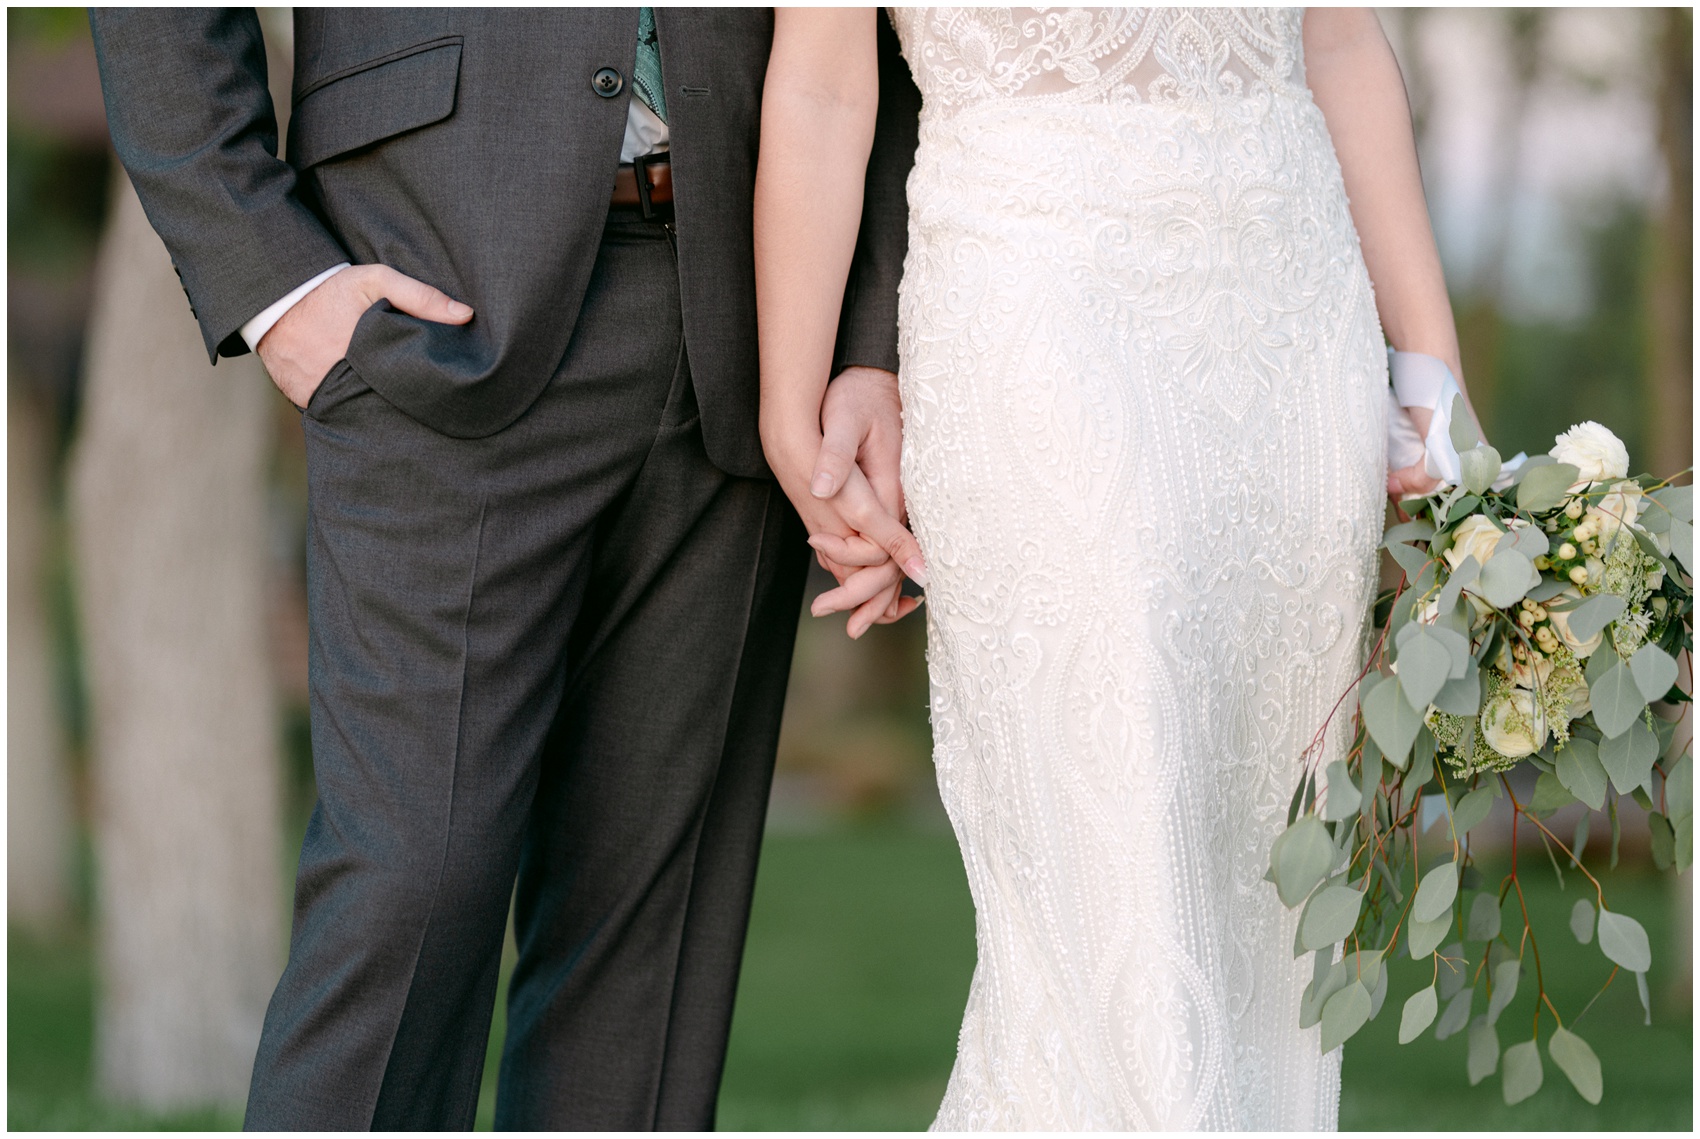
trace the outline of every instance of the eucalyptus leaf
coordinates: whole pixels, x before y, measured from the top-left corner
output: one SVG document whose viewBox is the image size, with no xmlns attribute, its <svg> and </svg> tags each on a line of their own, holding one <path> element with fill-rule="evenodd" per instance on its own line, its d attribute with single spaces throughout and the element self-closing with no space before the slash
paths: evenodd
<svg viewBox="0 0 1700 1139">
<path fill-rule="evenodd" d="M 1445 515 L 1448 525 L 1452 524 L 1473 513 L 1481 505 L 1481 498 L 1476 495 L 1467 493 L 1452 502 Z"/>
<path fill-rule="evenodd" d="M 1402 1046 L 1415 1039 L 1432 1024 L 1437 1014 L 1438 1004 L 1436 988 L 1432 985 L 1415 993 L 1404 1003 L 1398 1037 L 1399 1042 Z"/>
<path fill-rule="evenodd" d="M 1670 822 L 1663 814 L 1655 811 L 1648 814 L 1650 852 L 1656 869 L 1663 871 L 1669 869 L 1674 863 L 1674 832 Z"/>
<path fill-rule="evenodd" d="M 1496 1023 L 1500 1014 L 1516 995 L 1521 968 L 1520 961 L 1511 960 L 1500 963 L 1492 972 L 1493 986 L 1487 1013 L 1487 1017 L 1490 1023 Z"/>
<path fill-rule="evenodd" d="M 1328 876 L 1335 859 L 1335 848 L 1322 821 L 1313 815 L 1306 815 L 1282 833 L 1273 844 L 1271 858 L 1278 894 L 1283 904 L 1290 908 L 1298 906 L 1316 886 Z"/>
<path fill-rule="evenodd" d="M 1528 808 L 1539 818 L 1543 818 L 1560 808 L 1577 800 L 1554 773 L 1543 772 L 1539 775 Z"/>
<path fill-rule="evenodd" d="M 1590 640 L 1625 612 L 1626 602 L 1621 596 L 1602 593 L 1586 598 L 1570 610 L 1567 618 L 1570 631 L 1578 643 Z"/>
<path fill-rule="evenodd" d="M 1429 922 L 1449 914 L 1457 894 L 1458 882 L 1458 868 L 1454 862 L 1448 861 L 1435 866 L 1423 875 L 1418 887 L 1412 907 L 1411 916 L 1416 922 Z"/>
<path fill-rule="evenodd" d="M 1629 665 L 1639 692 L 1649 703 L 1663 699 L 1677 679 L 1678 670 L 1676 661 L 1658 646 L 1651 644 L 1645 644 L 1630 658 Z"/>
<path fill-rule="evenodd" d="M 1668 508 L 1654 495 L 1649 495 L 1643 500 L 1641 513 L 1633 525 L 1650 534 L 1668 534 L 1673 517 Z"/>
<path fill-rule="evenodd" d="M 1515 549 L 1531 559 L 1548 554 L 1551 549 L 1551 544 L 1545 532 L 1537 526 L 1522 526 L 1513 531 L 1515 535 Z"/>
<path fill-rule="evenodd" d="M 1431 555 L 1405 543 L 1394 543 L 1387 547 L 1389 553 L 1410 578 L 1416 578 L 1430 561 Z"/>
<path fill-rule="evenodd" d="M 1333 761 L 1326 770 L 1327 795 L 1325 799 L 1323 817 L 1328 821 L 1337 821 L 1355 816 L 1362 809 L 1363 797 L 1359 789 L 1352 781 L 1347 764 L 1343 761 Z"/>
<path fill-rule="evenodd" d="M 1527 1099 L 1539 1091 L 1543 1081 L 1543 1071 L 1536 1040 L 1527 1040 L 1506 1048 L 1503 1065 L 1502 1090 L 1504 1101 L 1508 1106 L 1513 1106 Z"/>
<path fill-rule="evenodd" d="M 1460 990 L 1448 1001 L 1436 1027 L 1435 1036 L 1436 1040 L 1444 1040 L 1462 1030 L 1469 1021 L 1470 1011 L 1474 990 L 1473 987 Z"/>
<path fill-rule="evenodd" d="M 1299 1025 L 1301 1029 L 1308 1028 L 1320 1022 L 1322 1010 L 1328 999 L 1346 985 L 1352 978 L 1344 963 L 1329 964 L 1330 954 L 1318 952 L 1315 956 L 1315 967 L 1312 981 L 1301 996 Z"/>
<path fill-rule="evenodd" d="M 1602 641 L 1601 645 L 1584 661 L 1584 680 L 1591 687 L 1621 661 L 1610 641 Z"/>
<path fill-rule="evenodd" d="M 1580 473 L 1579 468 L 1571 464 L 1557 462 L 1539 466 L 1527 472 L 1517 486 L 1517 504 L 1519 509 L 1532 513 L 1541 513 L 1557 507 L 1568 495 L 1570 486 L 1578 480 Z"/>
<path fill-rule="evenodd" d="M 1637 989 L 1637 994 L 1644 1011 L 1644 1026 L 1651 1026 L 1650 997 L 1645 971 L 1639 971 L 1635 973 Z"/>
<path fill-rule="evenodd" d="M 1480 439 L 1464 398 L 1460 394 L 1454 396 L 1448 428 L 1449 439 L 1456 451 L 1460 454 L 1475 447 Z"/>
<path fill-rule="evenodd" d="M 1337 1047 L 1357 1032 L 1369 1018 L 1372 1003 L 1371 994 L 1361 981 L 1355 980 L 1329 998 L 1324 1006 L 1321 1021 L 1321 1050 L 1325 1054 Z"/>
<path fill-rule="evenodd" d="M 1598 810 L 1603 806 L 1608 784 L 1607 774 L 1600 761 L 1598 746 L 1590 740 L 1574 735 L 1556 755 L 1556 776 L 1570 793 L 1593 809 Z"/>
<path fill-rule="evenodd" d="M 1292 826 L 1297 820 L 1301 806 L 1308 777 L 1301 779 L 1295 789 L 1289 807 L 1287 818 L 1287 826 Z M 1272 866 L 1270 871 L 1266 873 L 1266 880 L 1273 882 Z"/>
<path fill-rule="evenodd" d="M 1530 590 L 1528 598 L 1539 603 L 1544 603 L 1564 593 L 1571 585 L 1567 580 L 1543 577 L 1541 584 Z"/>
<path fill-rule="evenodd" d="M 1423 518 L 1416 518 L 1409 521 L 1392 525 L 1384 532 L 1382 544 L 1385 548 L 1396 542 L 1428 541 L 1434 537 L 1436 529 L 1433 523 Z"/>
<path fill-rule="evenodd" d="M 1419 730 L 1414 743 L 1410 766 L 1403 784 L 1406 788 L 1419 789 L 1426 787 L 1433 778 L 1433 767 L 1436 750 L 1436 742 L 1432 734 L 1425 726 Z M 1467 727 L 1466 731 L 1471 731 L 1474 727 L 1473 720 Z"/>
<path fill-rule="evenodd" d="M 1591 942 L 1594 934 L 1595 912 L 1593 904 L 1585 898 L 1577 899 L 1572 909 L 1569 921 L 1571 931 L 1579 943 L 1585 945 Z"/>
<path fill-rule="evenodd" d="M 1408 949 L 1412 958 L 1419 960 L 1434 952 L 1436 948 L 1445 938 L 1452 928 L 1451 914 L 1448 912 L 1430 921 L 1411 920 L 1408 927 Z"/>
<path fill-rule="evenodd" d="M 1467 661 L 1463 677 L 1448 680 L 1431 701 L 1436 708 L 1454 715 L 1474 718 L 1479 712 L 1482 696 L 1480 668 L 1472 657 Z"/>
<path fill-rule="evenodd" d="M 1689 576 L 1693 576 L 1693 523 L 1673 518 L 1670 528 L 1670 538 L 1672 555 Z"/>
<path fill-rule="evenodd" d="M 1637 720 L 1648 702 L 1641 694 L 1628 665 L 1619 662 L 1610 666 L 1598 679 L 1589 681 L 1590 701 L 1595 722 L 1606 738 L 1622 736 Z"/>
<path fill-rule="evenodd" d="M 1693 519 L 1693 486 L 1667 486 L 1651 492 L 1649 496 L 1657 501 L 1679 520 L 1692 523 Z"/>
<path fill-rule="evenodd" d="M 1598 936 L 1600 947 L 1605 956 L 1616 964 L 1631 972 L 1642 973 L 1650 967 L 1651 958 L 1648 937 L 1642 925 L 1631 917 L 1608 910 L 1601 910 L 1598 916 Z"/>
<path fill-rule="evenodd" d="M 1495 796 L 1490 786 L 1483 786 L 1470 791 L 1462 796 L 1453 811 L 1453 827 L 1457 838 L 1461 840 L 1463 836 L 1486 819 L 1491 812 Z"/>
<path fill-rule="evenodd" d="M 1548 1054 L 1584 1100 L 1593 1105 L 1601 1103 L 1603 1084 L 1599 1060 L 1589 1045 L 1577 1035 L 1562 1027 L 1555 1029 L 1548 1043 Z"/>
<path fill-rule="evenodd" d="M 1471 1086 L 1475 1086 L 1495 1071 L 1498 1065 L 1500 1048 L 1496 1028 L 1492 1020 L 1485 1016 L 1477 1016 L 1470 1025 L 1467 1041 L 1467 1073 Z"/>
<path fill-rule="evenodd" d="M 1488 560 L 1472 590 L 1497 608 L 1504 609 L 1516 604 L 1533 588 L 1540 584 L 1540 575 L 1529 558 L 1514 549 L 1507 549 L 1495 554 Z"/>
<path fill-rule="evenodd" d="M 1543 465 L 1549 465 L 1557 461 L 1549 454 L 1538 454 L 1526 457 L 1524 461 L 1519 467 L 1512 481 L 1513 487 L 1521 482 L 1531 470 Z"/>
<path fill-rule="evenodd" d="M 1485 444 L 1460 452 L 1461 475 L 1463 483 L 1472 494 L 1485 494 L 1499 476 L 1503 462 L 1497 450 Z"/>
<path fill-rule="evenodd" d="M 1499 935 L 1502 921 L 1500 900 L 1496 894 L 1483 892 L 1476 895 L 1472 902 L 1466 925 L 1466 936 L 1473 941 L 1490 941 Z"/>
<path fill-rule="evenodd" d="M 1374 983 L 1370 986 L 1371 990 L 1371 1001 L 1370 1020 L 1375 1019 L 1379 1014 L 1389 990 L 1389 983 L 1390 971 L 1386 969 L 1380 969 Z"/>
<path fill-rule="evenodd" d="M 1639 719 L 1635 719 L 1622 734 L 1602 740 L 1598 747 L 1599 760 L 1619 793 L 1628 793 L 1647 784 L 1659 751 L 1656 735 Z"/>
<path fill-rule="evenodd" d="M 1480 573 L 1481 564 L 1473 554 L 1467 556 L 1451 573 L 1437 598 L 1437 612 L 1444 613 L 1450 612 L 1457 604 L 1462 590 L 1474 582 Z"/>
<path fill-rule="evenodd" d="M 1346 886 L 1330 886 L 1316 892 L 1307 903 L 1301 919 L 1299 932 L 1301 945 L 1308 950 L 1322 950 L 1346 939 L 1356 925 L 1364 897 L 1363 893 Z"/>
<path fill-rule="evenodd" d="M 1400 688 L 1410 706 L 1419 714 L 1423 713 L 1439 690 L 1448 681 L 1452 667 L 1452 656 L 1446 645 L 1429 631 L 1419 626 L 1409 626 L 1412 635 L 1405 637 L 1399 652 L 1398 660 Z"/>
<path fill-rule="evenodd" d="M 1397 766 L 1403 766 L 1412 744 L 1423 725 L 1421 715 L 1404 696 L 1397 677 L 1386 677 L 1368 690 L 1361 700 L 1361 709 L 1366 727 L 1384 754 Z"/>
</svg>

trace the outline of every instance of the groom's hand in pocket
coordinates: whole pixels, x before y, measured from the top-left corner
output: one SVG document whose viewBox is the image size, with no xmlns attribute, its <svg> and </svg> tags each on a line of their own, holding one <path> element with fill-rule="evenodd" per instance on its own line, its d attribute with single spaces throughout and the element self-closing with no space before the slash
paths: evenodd
<svg viewBox="0 0 1700 1139">
<path fill-rule="evenodd" d="M 421 319 L 450 324 L 464 324 L 473 318 L 473 309 L 436 289 L 380 264 L 352 266 L 330 276 L 282 315 L 255 347 L 278 390 L 298 408 L 305 408 L 320 383 L 335 364 L 345 356 L 357 321 L 377 301 L 387 299 L 396 309 Z"/>
</svg>

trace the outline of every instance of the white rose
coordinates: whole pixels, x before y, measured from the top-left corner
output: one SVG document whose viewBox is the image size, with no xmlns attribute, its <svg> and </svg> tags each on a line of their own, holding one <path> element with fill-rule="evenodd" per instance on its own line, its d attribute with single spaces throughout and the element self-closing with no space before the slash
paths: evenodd
<svg viewBox="0 0 1700 1139">
<path fill-rule="evenodd" d="M 1569 588 L 1564 591 L 1548 605 L 1548 620 L 1555 631 L 1578 660 L 1584 659 L 1598 649 L 1603 639 L 1603 632 L 1597 633 L 1586 642 L 1579 641 L 1572 632 L 1568 624 L 1569 613 L 1557 610 L 1551 606 L 1561 601 L 1573 604 L 1581 599 L 1580 593 L 1574 588 Z"/>
<path fill-rule="evenodd" d="M 1442 557 L 1454 572 L 1467 557 L 1474 556 L 1479 566 L 1485 566 L 1503 533 L 1486 515 L 1472 515 L 1464 520 L 1453 533 L 1453 541 Z"/>
<path fill-rule="evenodd" d="M 1480 724 L 1485 742 L 1495 751 L 1508 758 L 1520 758 L 1537 752 L 1547 737 L 1547 729 L 1533 693 L 1525 689 L 1516 687 L 1503 690 L 1489 701 L 1481 715 Z"/>
<path fill-rule="evenodd" d="M 1579 480 L 1571 489 L 1578 490 L 1593 482 L 1627 477 L 1628 455 L 1624 444 L 1608 429 L 1595 421 L 1584 421 L 1558 436 L 1549 454 L 1559 462 L 1574 465 L 1580 471 Z"/>
<path fill-rule="evenodd" d="M 1625 480 L 1614 484 L 1597 505 L 1588 509 L 1587 516 L 1593 520 L 1602 549 L 1609 549 L 1623 524 L 1633 525 L 1639 517 L 1644 493 L 1638 485 L 1632 481 Z M 1625 540 L 1634 541 L 1631 537 L 1625 535 Z"/>
</svg>

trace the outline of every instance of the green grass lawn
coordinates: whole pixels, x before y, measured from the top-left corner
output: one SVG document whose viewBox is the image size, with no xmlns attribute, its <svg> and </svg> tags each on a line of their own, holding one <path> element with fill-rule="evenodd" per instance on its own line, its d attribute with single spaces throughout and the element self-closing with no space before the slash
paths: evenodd
<svg viewBox="0 0 1700 1139">
<path fill-rule="evenodd" d="M 764 854 L 721 1102 L 720 1126 L 727 1129 L 905 1129 L 926 1127 L 944 1089 L 973 961 L 972 913 L 952 837 L 893 825 L 866 825 L 813 834 L 772 834 Z M 1471 1089 L 1465 1076 L 1463 1037 L 1396 1044 L 1399 1006 L 1428 976 L 1424 967 L 1405 960 L 1396 965 L 1387 1009 L 1347 1046 L 1340 1125 L 1348 1129 L 1689 1130 L 1692 1122 L 1692 1011 L 1661 999 L 1670 956 L 1668 881 L 1625 869 L 1607 882 L 1614 907 L 1644 921 L 1655 949 L 1653 1027 L 1642 1027 L 1632 979 L 1621 978 L 1574 1028 L 1591 1043 L 1602 1062 L 1606 1091 L 1602 1107 L 1587 1106 L 1549 1062 L 1542 1091 L 1516 1109 L 1503 1106 L 1497 1074 Z M 8 1124 L 13 1129 L 219 1128 L 238 1124 L 236 1116 L 209 1112 L 160 1120 L 110 1108 L 89 1093 L 92 988 L 87 940 L 38 947 L 15 934 L 9 939 Z M 1538 923 L 1551 932 L 1539 943 L 1548 986 L 1562 1014 L 1572 1017 L 1607 974 L 1596 947 L 1575 944 L 1563 921 L 1578 890 L 1561 893 L 1545 860 L 1528 871 L 1524 886 Z M 1530 975 L 1500 1022 L 1502 1044 L 1512 1044 L 1531 1021 L 1534 984 Z M 502 1026 L 499 1006 L 479 1125 L 490 1124 L 496 1053 Z"/>
</svg>

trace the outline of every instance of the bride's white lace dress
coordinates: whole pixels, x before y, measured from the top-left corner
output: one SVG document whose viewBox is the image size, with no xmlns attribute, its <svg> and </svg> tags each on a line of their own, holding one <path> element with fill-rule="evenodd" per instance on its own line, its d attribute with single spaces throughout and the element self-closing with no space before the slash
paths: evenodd
<svg viewBox="0 0 1700 1139">
<path fill-rule="evenodd" d="M 1295 781 L 1298 757 L 1360 664 L 1383 508 L 1386 362 L 1372 296 L 1327 128 L 1304 83 L 1300 9 L 933 9 L 897 9 L 892 16 L 924 100 L 900 322 L 907 503 L 929 566 L 929 653 L 938 781 L 962 848 L 977 913 L 978 964 L 938 1128 L 1325 1129 L 1336 1125 L 1339 1061 L 1296 1021 L 1311 962 L 1293 957 L 1295 920 L 1262 877 Z"/>
</svg>

